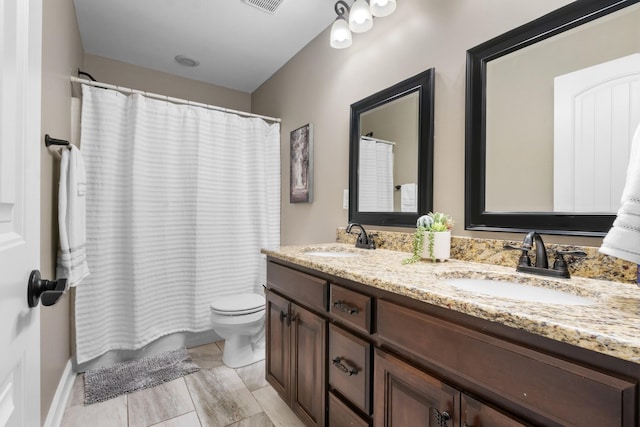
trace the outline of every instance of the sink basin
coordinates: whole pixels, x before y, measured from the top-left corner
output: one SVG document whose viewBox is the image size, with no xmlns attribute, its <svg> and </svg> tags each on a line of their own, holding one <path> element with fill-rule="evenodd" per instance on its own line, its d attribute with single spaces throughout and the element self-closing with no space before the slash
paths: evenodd
<svg viewBox="0 0 640 427">
<path fill-rule="evenodd" d="M 332 251 L 317 250 L 313 251 L 308 251 L 304 253 L 307 255 L 319 257 L 332 257 L 341 258 L 356 257 L 361 255 L 355 252 L 339 251 Z"/>
<path fill-rule="evenodd" d="M 442 280 L 443 282 L 454 287 L 467 291 L 490 296 L 528 302 L 535 302 L 549 304 L 579 306 L 592 305 L 597 302 L 590 298 L 576 295 L 558 290 L 534 286 L 513 282 L 484 279 L 456 278 Z"/>
</svg>

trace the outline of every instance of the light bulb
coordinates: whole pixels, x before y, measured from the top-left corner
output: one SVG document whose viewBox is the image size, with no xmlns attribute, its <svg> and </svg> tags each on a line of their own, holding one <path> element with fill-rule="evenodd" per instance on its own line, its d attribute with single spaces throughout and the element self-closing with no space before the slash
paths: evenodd
<svg viewBox="0 0 640 427">
<path fill-rule="evenodd" d="M 372 28 L 373 24 L 373 18 L 371 14 L 370 7 L 366 0 L 356 0 L 356 1 L 351 8 L 349 15 L 349 27 L 352 32 L 359 33 L 365 32 Z"/>
<path fill-rule="evenodd" d="M 330 44 L 332 48 L 340 49 L 349 47 L 352 43 L 352 37 L 350 29 L 348 24 L 343 17 L 338 17 L 334 22 L 331 29 L 330 36 Z"/>
<path fill-rule="evenodd" d="M 387 16 L 394 12 L 396 8 L 396 0 L 371 0 L 371 11 L 372 15 L 378 17 L 382 17 Z"/>
</svg>

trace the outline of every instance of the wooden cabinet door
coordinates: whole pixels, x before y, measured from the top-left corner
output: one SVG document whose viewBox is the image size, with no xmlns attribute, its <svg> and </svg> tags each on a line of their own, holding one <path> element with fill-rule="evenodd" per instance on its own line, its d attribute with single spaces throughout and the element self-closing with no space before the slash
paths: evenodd
<svg viewBox="0 0 640 427">
<path fill-rule="evenodd" d="M 286 402 L 290 402 L 290 350 L 291 346 L 290 331 L 290 302 L 269 290 L 266 290 L 266 311 L 265 315 L 266 329 L 266 378 L 269 383 L 281 396 Z"/>
<path fill-rule="evenodd" d="M 507 415 L 502 413 L 467 395 L 462 394 L 461 399 L 461 421 L 463 427 L 526 427 L 527 425 Z"/>
<path fill-rule="evenodd" d="M 374 366 L 375 371 L 374 380 L 374 424 L 378 427 L 404 427 L 408 426 L 417 427 L 451 427 L 459 425 L 459 392 L 424 372 L 382 351 L 377 349 L 375 353 Z"/>
<path fill-rule="evenodd" d="M 327 324 L 326 320 L 297 305 L 292 304 L 291 331 L 292 342 L 291 353 L 291 407 L 301 420 L 310 426 L 325 426 L 326 383 L 326 356 Z"/>
</svg>

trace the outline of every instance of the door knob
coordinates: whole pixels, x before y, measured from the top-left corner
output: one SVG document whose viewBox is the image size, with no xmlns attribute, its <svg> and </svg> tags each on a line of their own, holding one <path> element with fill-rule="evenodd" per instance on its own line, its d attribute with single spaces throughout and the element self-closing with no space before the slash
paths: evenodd
<svg viewBox="0 0 640 427">
<path fill-rule="evenodd" d="M 33 270 L 30 275 L 28 283 L 28 304 L 31 309 L 37 306 L 41 297 L 43 306 L 50 306 L 56 303 L 57 301 L 66 289 L 67 279 L 49 280 L 42 279 L 39 270 Z"/>
</svg>

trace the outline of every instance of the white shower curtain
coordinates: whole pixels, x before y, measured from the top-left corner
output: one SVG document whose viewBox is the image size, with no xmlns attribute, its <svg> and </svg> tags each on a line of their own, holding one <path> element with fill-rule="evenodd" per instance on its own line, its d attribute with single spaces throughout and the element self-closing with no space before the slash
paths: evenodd
<svg viewBox="0 0 640 427">
<path fill-rule="evenodd" d="M 85 159 L 87 175 L 87 251 L 91 274 L 76 290 L 76 363 L 81 364 L 112 350 L 136 350 L 160 337 L 179 331 L 201 332 L 210 329 L 209 305 L 217 297 L 244 292 L 261 292 L 265 277 L 264 256 L 259 253 L 261 247 L 274 248 L 279 245 L 280 225 L 280 124 L 269 124 L 258 118 L 243 118 L 232 114 L 146 98 L 141 95 L 126 96 L 115 91 L 83 86 L 81 149 Z"/>
<path fill-rule="evenodd" d="M 379 142 L 374 139 L 362 137 L 360 141 L 359 154 L 359 168 L 358 175 L 359 179 L 358 194 L 358 210 L 364 212 L 390 212 L 394 211 L 393 189 L 393 146 L 385 142 Z"/>
</svg>

